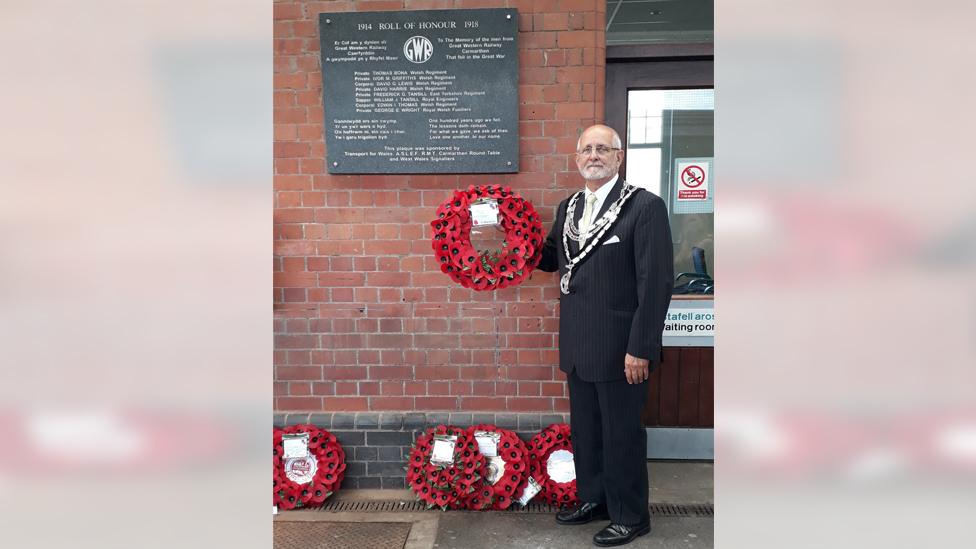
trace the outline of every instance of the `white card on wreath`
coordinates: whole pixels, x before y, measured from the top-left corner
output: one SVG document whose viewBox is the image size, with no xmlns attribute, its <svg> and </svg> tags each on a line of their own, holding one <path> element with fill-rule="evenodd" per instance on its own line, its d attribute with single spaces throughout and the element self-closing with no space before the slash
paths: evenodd
<svg viewBox="0 0 976 549">
<path fill-rule="evenodd" d="M 541 489 L 541 486 L 534 478 L 530 476 L 525 487 L 523 494 L 518 500 L 518 503 L 524 507 L 534 496 L 538 494 Z"/>
<path fill-rule="evenodd" d="M 473 226 L 477 227 L 494 225 L 498 225 L 498 202 L 494 200 L 490 200 L 483 202 L 476 202 L 470 206 L 471 217 Z"/>
<path fill-rule="evenodd" d="M 301 433 L 299 434 L 285 434 L 282 436 L 283 454 L 283 459 L 296 458 L 303 458 L 308 456 L 308 445 L 309 437 L 308 433 Z"/>
<path fill-rule="evenodd" d="M 439 435 L 434 435 L 434 442 L 430 462 L 434 464 L 452 464 L 454 461 L 454 452 L 457 436 Z"/>
<path fill-rule="evenodd" d="M 501 436 L 499 432 L 485 431 L 475 431 L 475 437 L 479 447 L 479 452 L 486 457 L 492 457 L 497 456 L 497 446 Z"/>
</svg>

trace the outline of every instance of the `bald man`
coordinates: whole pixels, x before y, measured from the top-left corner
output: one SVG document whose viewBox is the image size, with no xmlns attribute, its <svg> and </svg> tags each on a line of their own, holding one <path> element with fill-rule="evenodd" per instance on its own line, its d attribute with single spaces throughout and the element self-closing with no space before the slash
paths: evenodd
<svg viewBox="0 0 976 549">
<path fill-rule="evenodd" d="M 673 287 L 673 251 L 667 209 L 661 197 L 628 184 L 617 176 L 624 154 L 618 133 L 608 126 L 597 125 L 587 128 L 579 138 L 575 160 L 586 187 L 563 201 L 557 208 L 556 218 L 545 243 L 539 269 L 560 274 L 560 369 L 567 374 L 570 399 L 571 427 L 580 506 L 556 514 L 559 524 L 579 525 L 603 518 L 611 523 L 593 536 L 597 546 L 621 546 L 650 531 L 646 461 L 646 433 L 640 417 L 648 395 L 647 381 L 650 371 L 660 363 L 664 322 Z"/>
</svg>

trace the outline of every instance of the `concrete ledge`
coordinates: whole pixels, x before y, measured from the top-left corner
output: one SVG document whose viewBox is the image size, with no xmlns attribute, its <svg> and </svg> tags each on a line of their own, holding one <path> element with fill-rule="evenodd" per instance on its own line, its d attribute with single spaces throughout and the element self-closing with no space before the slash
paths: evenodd
<svg viewBox="0 0 976 549">
<path fill-rule="evenodd" d="M 414 493 L 409 489 L 341 489 L 332 496 L 338 501 L 412 501 L 417 499 Z"/>
<path fill-rule="evenodd" d="M 714 500 L 714 464 L 706 462 L 674 461 L 647 461 L 650 504 L 712 504 Z M 342 488 L 326 501 L 354 502 L 359 501 L 417 501 L 416 495 L 409 489 L 350 489 Z"/>
</svg>

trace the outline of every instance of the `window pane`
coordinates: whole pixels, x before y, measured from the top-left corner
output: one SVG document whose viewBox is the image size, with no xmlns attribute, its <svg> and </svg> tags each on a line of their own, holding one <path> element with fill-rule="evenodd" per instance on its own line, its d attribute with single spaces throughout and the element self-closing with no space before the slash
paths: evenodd
<svg viewBox="0 0 976 549">
<path fill-rule="evenodd" d="M 647 119 L 642 116 L 631 116 L 628 128 L 630 133 L 629 138 L 629 144 L 642 144 L 646 142 L 645 135 L 645 120 Z"/>
<path fill-rule="evenodd" d="M 649 116 L 645 119 L 646 137 L 646 143 L 650 143 L 657 144 L 661 143 L 662 137 L 662 118 L 659 114 L 654 116 Z"/>
<path fill-rule="evenodd" d="M 711 169 L 713 152 L 714 91 L 710 89 L 691 90 L 633 90 L 628 93 L 627 181 L 662 196 L 668 207 L 674 247 L 675 294 L 701 295 L 709 290 L 714 292 L 714 216 L 712 207 L 714 191 L 713 173 Z"/>
<path fill-rule="evenodd" d="M 663 105 L 663 109 L 678 110 L 714 110 L 714 90 L 710 89 L 703 89 L 701 90 L 656 90 L 663 95 L 662 101 Z"/>
<path fill-rule="evenodd" d="M 655 194 L 660 196 L 661 192 L 660 184 L 661 166 L 661 148 L 634 148 L 627 153 L 627 172 L 626 179 L 628 183 L 646 189 Z"/>
</svg>

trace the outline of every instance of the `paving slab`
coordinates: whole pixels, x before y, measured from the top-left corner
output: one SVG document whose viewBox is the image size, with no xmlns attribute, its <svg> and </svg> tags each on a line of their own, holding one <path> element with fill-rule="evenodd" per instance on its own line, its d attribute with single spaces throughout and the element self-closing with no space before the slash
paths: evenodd
<svg viewBox="0 0 976 549">
<path fill-rule="evenodd" d="M 653 461 L 648 463 L 649 497 L 651 503 L 673 503 L 677 504 L 698 503 L 714 503 L 714 464 L 709 462 Z"/>
<path fill-rule="evenodd" d="M 607 525 L 608 521 L 597 521 L 584 525 L 567 526 L 556 524 L 552 514 L 490 512 L 486 513 L 466 512 L 443 513 L 439 520 L 437 538 L 433 547 L 439 549 L 507 548 L 518 549 L 561 549 L 595 547 L 592 542 L 593 535 Z M 652 517 L 652 531 L 625 546 L 635 549 L 663 548 L 704 549 L 713 547 L 713 522 L 712 518 L 688 517 Z"/>
</svg>

